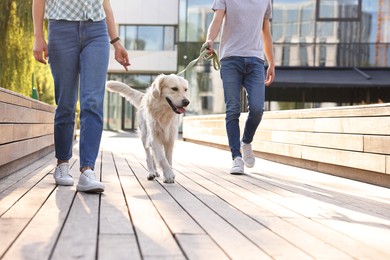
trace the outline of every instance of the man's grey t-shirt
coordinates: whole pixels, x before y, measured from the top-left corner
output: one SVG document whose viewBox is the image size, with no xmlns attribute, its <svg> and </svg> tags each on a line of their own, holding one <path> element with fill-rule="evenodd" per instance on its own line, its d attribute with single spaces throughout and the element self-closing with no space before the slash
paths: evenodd
<svg viewBox="0 0 390 260">
<path fill-rule="evenodd" d="M 232 56 L 253 57 L 257 57 L 264 60 L 264 56 L 262 34 L 263 21 L 265 17 L 270 20 L 272 17 L 272 11 L 271 0 L 214 0 L 212 7 L 213 10 L 225 10 L 225 16 L 223 24 L 220 46 L 220 59 Z"/>
</svg>

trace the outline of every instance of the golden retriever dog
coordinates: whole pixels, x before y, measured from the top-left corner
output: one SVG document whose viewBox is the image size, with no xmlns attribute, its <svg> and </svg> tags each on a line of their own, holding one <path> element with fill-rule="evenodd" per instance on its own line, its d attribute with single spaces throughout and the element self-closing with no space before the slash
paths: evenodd
<svg viewBox="0 0 390 260">
<path fill-rule="evenodd" d="M 138 91 L 123 83 L 118 81 L 107 81 L 106 87 L 109 91 L 118 93 L 126 98 L 137 110 L 139 129 L 139 134 L 145 149 L 148 172 L 147 180 L 152 180 L 159 176 L 156 167 L 156 163 L 161 167 L 164 177 L 164 183 L 174 183 L 175 175 L 172 169 L 172 158 L 174 143 L 178 133 L 178 128 L 180 121 L 180 114 L 183 114 L 190 102 L 186 96 L 188 86 L 188 82 L 182 77 L 172 74 L 168 75 L 160 74 L 152 83 L 145 93 Z"/>
</svg>

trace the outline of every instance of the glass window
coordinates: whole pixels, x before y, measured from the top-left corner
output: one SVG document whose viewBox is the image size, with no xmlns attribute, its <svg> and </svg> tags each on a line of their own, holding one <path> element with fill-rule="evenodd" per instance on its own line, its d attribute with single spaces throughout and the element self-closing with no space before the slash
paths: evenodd
<svg viewBox="0 0 390 260">
<path fill-rule="evenodd" d="M 305 42 L 313 42 L 315 37 L 315 12 L 316 0 L 273 0 L 273 18 L 271 23 L 272 29 L 273 40 L 276 42 L 288 42 L 287 39 L 295 39 L 305 37 Z"/>
<path fill-rule="evenodd" d="M 180 36 L 180 40 L 185 40 L 189 42 L 204 42 L 205 38 L 209 24 L 210 24 L 214 13 L 212 9 L 211 10 L 212 1 L 208 0 L 188 0 L 187 3 L 188 7 L 187 10 L 186 17 L 180 19 L 186 19 L 186 38 L 184 39 Z"/>
<path fill-rule="evenodd" d="M 148 75 L 142 74 L 136 74 L 135 76 L 134 74 L 133 82 L 134 86 L 139 87 L 147 87 L 151 84 L 153 79 L 151 78 L 154 76 L 147 74 Z"/>
<path fill-rule="evenodd" d="M 124 45 L 127 50 L 136 50 L 155 51 L 170 50 L 174 50 L 175 46 L 175 26 L 148 26 L 126 25 L 119 26 L 120 38 L 124 39 Z"/>
<path fill-rule="evenodd" d="M 164 29 L 164 50 L 174 50 L 175 38 L 175 31 L 174 27 L 169 26 L 165 26 Z"/>
<path fill-rule="evenodd" d="M 362 0 L 317 0 L 317 20 L 356 20 L 360 19 L 361 15 Z"/>
<path fill-rule="evenodd" d="M 206 33 L 205 28 L 202 27 L 202 20 L 201 22 L 202 17 L 200 13 L 195 10 L 194 12 L 190 12 L 188 15 L 188 30 L 187 41 L 191 41 L 193 42 L 200 41 L 200 37 Z"/>
<path fill-rule="evenodd" d="M 308 54 L 308 45 L 306 44 L 300 44 L 299 47 L 299 66 L 307 66 L 309 65 Z M 304 42 L 304 40 L 301 40 L 301 42 Z"/>
<path fill-rule="evenodd" d="M 179 41 L 185 41 L 186 39 L 186 32 L 187 8 L 187 0 L 180 0 L 179 7 Z"/>
<path fill-rule="evenodd" d="M 138 28 L 137 49 L 137 50 L 141 50 L 154 51 L 163 50 L 163 27 L 159 26 L 139 26 Z"/>
<path fill-rule="evenodd" d="M 317 24 L 317 39 L 321 38 L 323 39 L 325 38 L 329 39 L 326 41 L 331 42 L 337 41 L 338 35 L 337 36 L 338 30 L 335 30 L 336 23 L 332 22 L 322 22 Z"/>
<path fill-rule="evenodd" d="M 125 26 L 127 27 L 123 27 L 125 31 L 125 48 L 129 50 L 133 50 L 136 49 L 137 35 L 137 27 L 135 26 Z"/>
</svg>

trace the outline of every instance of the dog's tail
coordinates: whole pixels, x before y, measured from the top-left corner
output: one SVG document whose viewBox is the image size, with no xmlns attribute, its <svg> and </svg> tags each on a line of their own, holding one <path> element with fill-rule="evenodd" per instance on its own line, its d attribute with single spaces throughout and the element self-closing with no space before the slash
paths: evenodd
<svg viewBox="0 0 390 260">
<path fill-rule="evenodd" d="M 118 81 L 107 81 L 106 84 L 106 89 L 110 91 L 111 92 L 116 92 L 127 99 L 131 104 L 137 108 L 139 107 L 142 99 L 145 94 L 128 86 L 128 85 Z"/>
</svg>

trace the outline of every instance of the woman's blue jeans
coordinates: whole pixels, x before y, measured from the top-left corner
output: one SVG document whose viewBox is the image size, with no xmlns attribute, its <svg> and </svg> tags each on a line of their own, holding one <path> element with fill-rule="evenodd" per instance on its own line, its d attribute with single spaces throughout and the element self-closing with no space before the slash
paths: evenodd
<svg viewBox="0 0 390 260">
<path fill-rule="evenodd" d="M 221 59 L 221 76 L 223 83 L 225 104 L 226 106 L 226 127 L 229 145 L 233 159 L 242 155 L 240 151 L 240 132 L 239 119 L 241 112 L 241 90 L 243 86 L 247 92 L 248 110 L 248 116 L 245 125 L 243 135 L 241 141 L 248 144 L 252 142 L 257 128 L 261 121 L 264 110 L 265 88 L 265 76 L 264 61 L 255 57 L 240 57 L 234 56 Z"/>
<path fill-rule="evenodd" d="M 95 162 L 98 154 L 103 127 L 103 113 L 105 86 L 109 56 L 109 39 L 107 27 L 105 20 L 95 22 L 91 21 L 76 21 L 50 20 L 49 25 L 48 42 L 49 62 L 55 85 L 55 99 L 57 106 L 55 113 L 54 123 L 55 155 L 58 160 L 68 160 L 72 157 L 76 104 L 80 94 L 80 141 L 79 145 L 80 167 L 90 167 L 94 169 Z"/>
</svg>

